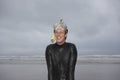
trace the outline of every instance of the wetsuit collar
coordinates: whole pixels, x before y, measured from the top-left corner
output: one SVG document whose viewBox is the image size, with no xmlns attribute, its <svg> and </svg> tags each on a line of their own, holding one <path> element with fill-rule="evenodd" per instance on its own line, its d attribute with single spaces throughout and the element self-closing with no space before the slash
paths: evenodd
<svg viewBox="0 0 120 80">
<path fill-rule="evenodd" d="M 64 46 L 66 42 L 65 42 L 61 45 L 60 45 L 56 43 L 54 43 L 58 46 Z"/>
</svg>

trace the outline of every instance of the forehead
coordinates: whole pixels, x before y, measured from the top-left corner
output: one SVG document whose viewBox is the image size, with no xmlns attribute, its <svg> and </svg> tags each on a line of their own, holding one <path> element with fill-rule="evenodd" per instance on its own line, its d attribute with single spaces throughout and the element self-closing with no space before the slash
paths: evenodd
<svg viewBox="0 0 120 80">
<path fill-rule="evenodd" d="M 65 31 L 65 29 L 60 26 L 57 26 L 55 29 L 55 31 Z"/>
</svg>

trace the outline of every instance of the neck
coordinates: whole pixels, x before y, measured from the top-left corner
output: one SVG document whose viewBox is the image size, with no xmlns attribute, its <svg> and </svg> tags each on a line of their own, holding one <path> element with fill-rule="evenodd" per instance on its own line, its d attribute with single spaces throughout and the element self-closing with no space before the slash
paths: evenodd
<svg viewBox="0 0 120 80">
<path fill-rule="evenodd" d="M 65 42 L 66 41 L 60 43 L 56 43 L 59 45 L 63 45 Z"/>
</svg>

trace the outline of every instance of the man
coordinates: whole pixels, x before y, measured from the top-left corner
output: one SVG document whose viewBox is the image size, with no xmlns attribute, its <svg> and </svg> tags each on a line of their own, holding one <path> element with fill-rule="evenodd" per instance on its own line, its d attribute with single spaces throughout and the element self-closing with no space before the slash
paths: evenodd
<svg viewBox="0 0 120 80">
<path fill-rule="evenodd" d="M 74 44 L 66 42 L 67 35 L 68 31 L 67 27 L 62 21 L 62 19 L 60 19 L 58 23 L 55 25 L 54 26 L 54 32 L 56 43 L 48 45 L 46 49 L 46 54 L 45 52 L 47 66 L 48 72 L 48 80 L 74 80 L 74 76 L 75 68 L 77 57 L 77 50 Z"/>
</svg>

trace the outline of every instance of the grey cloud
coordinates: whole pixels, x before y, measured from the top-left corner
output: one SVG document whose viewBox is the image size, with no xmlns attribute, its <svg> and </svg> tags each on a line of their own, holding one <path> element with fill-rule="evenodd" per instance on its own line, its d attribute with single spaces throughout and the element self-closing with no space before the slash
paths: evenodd
<svg viewBox="0 0 120 80">
<path fill-rule="evenodd" d="M 109 54 L 118 53 L 119 55 L 120 41 L 119 35 L 120 33 L 120 27 L 119 29 L 120 23 L 120 10 L 119 12 L 120 6 L 119 8 L 120 1 L 116 0 L 110 0 L 112 1 L 104 0 L 91 0 L 93 1 L 85 0 L 69 0 L 71 1 L 65 0 L 58 0 L 60 1 L 52 0 L 9 0 L 1 0 L 0 3 L 0 32 L 0 54 L 7 53 L 5 54 L 13 53 L 17 54 L 17 55 L 21 53 L 30 54 L 34 53 L 39 54 L 43 54 L 47 45 L 50 44 L 50 38 L 53 33 L 53 27 L 51 26 L 57 22 L 58 18 L 62 17 L 64 21 L 68 26 L 69 30 L 68 37 L 67 41 L 75 43 L 78 48 L 78 52 L 81 54 Z"/>
</svg>

